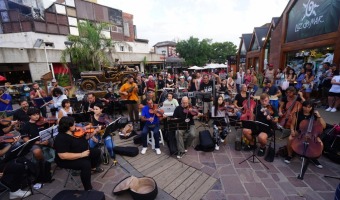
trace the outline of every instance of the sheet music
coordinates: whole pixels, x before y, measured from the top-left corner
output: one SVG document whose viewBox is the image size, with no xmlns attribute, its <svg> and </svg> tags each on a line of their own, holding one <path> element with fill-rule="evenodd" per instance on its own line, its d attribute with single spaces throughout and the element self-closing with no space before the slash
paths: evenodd
<svg viewBox="0 0 340 200">
<path fill-rule="evenodd" d="M 53 133 L 53 139 L 58 133 L 58 125 L 54 126 L 53 126 L 39 132 L 40 140 L 42 142 L 43 142 L 51 138 L 51 133 Z"/>
<path fill-rule="evenodd" d="M 224 110 L 222 111 L 218 110 L 217 113 L 217 115 L 215 116 L 215 108 L 216 107 L 212 106 L 211 111 L 211 117 L 222 117 L 224 118 L 226 115 L 225 111 Z"/>
<path fill-rule="evenodd" d="M 17 149 L 21 148 L 31 142 L 35 140 L 39 139 L 40 136 L 37 136 L 33 138 L 24 143 L 11 151 L 12 152 L 16 151 Z"/>
</svg>

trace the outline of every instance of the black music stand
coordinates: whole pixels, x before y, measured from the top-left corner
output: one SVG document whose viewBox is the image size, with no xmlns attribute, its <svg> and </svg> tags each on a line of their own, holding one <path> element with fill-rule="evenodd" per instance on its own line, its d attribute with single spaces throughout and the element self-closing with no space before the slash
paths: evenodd
<svg viewBox="0 0 340 200">
<path fill-rule="evenodd" d="M 52 97 L 48 96 L 49 97 L 37 98 L 33 99 L 34 103 L 36 104 L 37 108 L 41 108 L 41 106 L 42 106 L 48 102 L 52 100 Z"/>
<path fill-rule="evenodd" d="M 68 114 L 68 116 L 73 117 L 76 123 L 87 122 L 89 122 L 91 118 L 91 116 L 89 112 L 85 112 L 87 113 L 78 113 Z"/>
<path fill-rule="evenodd" d="M 253 134 L 251 135 L 256 135 L 262 132 L 266 132 L 271 129 L 270 128 L 269 125 L 263 123 L 258 121 L 242 121 L 242 127 L 244 128 L 251 129 Z M 260 163 L 268 169 L 269 169 L 255 154 L 256 148 L 254 148 L 252 155 L 247 158 L 239 163 L 240 164 L 252 158 L 251 162 L 254 163 Z M 256 144 L 256 136 L 255 138 L 255 146 Z M 255 159 L 256 158 L 259 162 L 256 162 Z"/>
<path fill-rule="evenodd" d="M 38 136 L 29 140 L 23 144 L 12 150 L 8 153 L 3 161 L 3 162 L 7 162 L 13 159 L 25 156 L 26 154 L 30 152 L 30 150 L 34 144 L 40 137 L 41 136 Z M 28 186 L 32 194 L 24 198 L 34 195 L 34 191 L 38 194 L 44 195 L 45 196 L 50 199 L 51 199 L 51 197 L 35 189 L 33 189 L 32 184 L 32 182 L 29 176 L 30 174 L 29 170 L 28 172 L 28 167 L 26 162 L 23 164 L 25 165 L 26 175 L 26 180 L 28 184 Z M 20 199 L 25 199 L 23 198 L 22 198 Z"/>
<path fill-rule="evenodd" d="M 179 118 L 169 118 L 167 121 L 167 126 L 165 128 L 169 135 L 170 132 L 174 132 L 176 138 L 176 131 L 181 130 L 189 130 L 190 126 L 188 123 L 183 122 L 183 119 Z M 178 153 L 178 151 L 171 154 L 170 152 L 169 157 Z M 177 144 L 176 142 L 176 146 L 177 148 Z M 187 125 L 184 125 L 185 124 Z M 176 140 L 177 142 L 177 139 Z"/>
<path fill-rule="evenodd" d="M 113 132 L 120 128 L 118 124 L 121 118 L 120 116 L 119 118 L 118 118 L 109 124 L 106 128 L 104 133 L 102 137 L 102 141 L 104 139 Z M 102 176 L 102 178 L 107 174 L 110 169 L 117 165 L 127 172 L 127 173 L 131 173 L 128 170 L 121 165 L 120 165 L 116 159 L 115 153 L 114 155 L 113 161 L 112 163 L 108 169 L 105 172 Z M 104 141 L 104 150 L 107 149 Z M 112 138 L 111 141 L 113 143 Z M 113 144 L 111 145 L 113 146 Z"/>
</svg>

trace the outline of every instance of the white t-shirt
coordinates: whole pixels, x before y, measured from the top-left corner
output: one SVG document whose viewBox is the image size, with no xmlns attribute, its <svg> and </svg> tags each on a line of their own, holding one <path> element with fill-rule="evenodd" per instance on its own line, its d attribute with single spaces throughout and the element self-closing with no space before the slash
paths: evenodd
<svg viewBox="0 0 340 200">
<path fill-rule="evenodd" d="M 330 90 L 328 91 L 331 92 L 336 93 L 340 93 L 340 85 L 336 84 L 332 84 L 332 86 Z M 335 76 L 331 79 L 334 80 L 338 83 L 339 81 L 340 83 L 340 75 L 336 75 L 338 76 Z"/>
<path fill-rule="evenodd" d="M 171 105 L 175 107 L 179 106 L 179 104 L 177 100 L 176 99 L 172 99 L 170 102 L 167 98 L 163 103 L 163 105 L 167 104 L 165 105 Z"/>
</svg>

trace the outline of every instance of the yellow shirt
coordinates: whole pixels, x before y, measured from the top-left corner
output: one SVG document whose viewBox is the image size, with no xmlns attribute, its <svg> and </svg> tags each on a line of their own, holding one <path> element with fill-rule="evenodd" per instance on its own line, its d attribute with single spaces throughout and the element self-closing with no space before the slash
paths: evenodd
<svg viewBox="0 0 340 200">
<path fill-rule="evenodd" d="M 121 92 L 126 92 L 131 88 L 134 86 L 134 88 L 130 94 L 130 95 L 127 100 L 131 100 L 138 101 L 138 95 L 137 90 L 138 92 L 138 87 L 136 83 L 129 84 L 131 83 L 127 82 L 121 86 L 120 91 Z"/>
</svg>

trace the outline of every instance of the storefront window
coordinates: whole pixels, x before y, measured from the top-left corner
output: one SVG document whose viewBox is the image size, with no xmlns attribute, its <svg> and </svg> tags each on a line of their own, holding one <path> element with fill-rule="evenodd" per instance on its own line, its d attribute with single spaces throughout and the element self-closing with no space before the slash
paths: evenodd
<svg viewBox="0 0 340 200">
<path fill-rule="evenodd" d="M 308 49 L 297 51 L 290 52 L 286 54 L 286 65 L 290 66 L 294 69 L 296 73 L 299 73 L 301 68 L 303 67 L 304 63 L 312 63 L 314 68 L 313 69 L 314 73 L 317 73 L 321 68 L 323 62 L 329 62 L 331 65 L 333 61 L 334 51 L 334 46 L 327 46 L 329 47 L 324 47 L 312 49 Z"/>
</svg>

